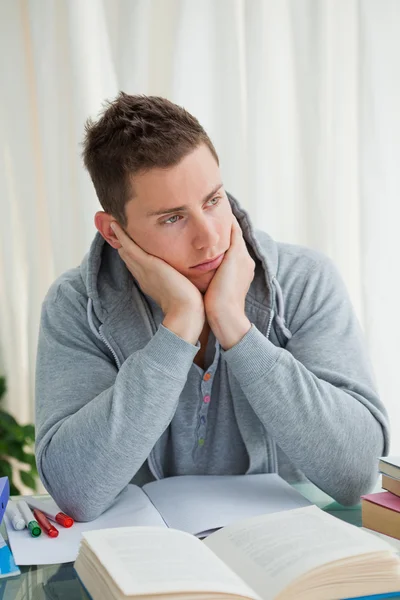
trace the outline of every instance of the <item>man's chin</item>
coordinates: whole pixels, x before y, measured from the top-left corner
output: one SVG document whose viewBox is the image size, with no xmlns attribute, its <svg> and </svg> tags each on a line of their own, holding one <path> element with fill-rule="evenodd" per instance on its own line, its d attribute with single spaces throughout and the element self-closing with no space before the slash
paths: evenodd
<svg viewBox="0 0 400 600">
<path fill-rule="evenodd" d="M 203 274 L 201 277 L 196 278 L 196 280 L 191 280 L 192 282 L 202 294 L 205 294 L 216 272 L 216 270 L 215 270 Z"/>
</svg>

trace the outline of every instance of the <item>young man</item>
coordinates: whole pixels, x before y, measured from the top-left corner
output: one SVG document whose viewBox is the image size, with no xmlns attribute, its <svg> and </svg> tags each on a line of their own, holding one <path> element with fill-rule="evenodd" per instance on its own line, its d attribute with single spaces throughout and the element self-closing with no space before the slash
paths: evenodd
<svg viewBox="0 0 400 600">
<path fill-rule="evenodd" d="M 61 508 L 79 520 L 90 520 L 101 514 L 131 480 L 140 485 L 155 478 L 189 474 L 233 474 L 277 472 L 289 482 L 308 478 L 339 502 L 350 505 L 371 489 L 377 477 L 377 458 L 388 450 L 388 416 L 375 390 L 361 333 L 342 282 L 329 259 L 311 250 L 273 241 L 267 234 L 254 229 L 247 214 L 224 189 L 215 148 L 197 120 L 181 108 L 162 98 L 120 94 L 97 121 L 87 123 L 83 157 L 104 211 L 94 216 L 98 232 L 81 266 L 65 273 L 51 286 L 43 305 L 37 364 L 37 463 L 42 482 Z"/>
</svg>

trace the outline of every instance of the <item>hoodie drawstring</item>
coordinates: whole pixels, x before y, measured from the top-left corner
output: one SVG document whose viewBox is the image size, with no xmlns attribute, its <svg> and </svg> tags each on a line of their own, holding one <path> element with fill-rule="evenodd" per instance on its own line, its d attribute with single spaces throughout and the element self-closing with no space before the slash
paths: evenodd
<svg viewBox="0 0 400 600">
<path fill-rule="evenodd" d="M 280 329 L 287 339 L 292 339 L 292 334 L 288 328 L 286 327 L 284 302 L 282 290 L 278 281 L 275 277 L 272 277 L 272 282 L 275 287 L 276 292 L 277 306 L 277 313 L 275 316 L 275 320 Z"/>
</svg>

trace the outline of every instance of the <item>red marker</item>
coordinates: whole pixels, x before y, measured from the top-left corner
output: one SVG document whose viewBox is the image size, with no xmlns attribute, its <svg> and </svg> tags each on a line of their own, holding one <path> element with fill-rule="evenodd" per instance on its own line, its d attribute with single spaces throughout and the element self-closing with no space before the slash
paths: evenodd
<svg viewBox="0 0 400 600">
<path fill-rule="evenodd" d="M 55 538 L 59 535 L 59 531 L 50 523 L 46 517 L 40 510 L 34 508 L 33 513 L 35 517 L 35 518 L 44 532 L 51 538 Z"/>
<path fill-rule="evenodd" d="M 74 520 L 70 517 L 63 513 L 56 507 L 59 510 L 52 510 L 55 505 L 53 501 L 50 508 L 45 500 L 27 497 L 23 499 L 25 499 L 29 507 L 33 509 L 38 509 L 49 519 L 56 522 L 64 527 L 69 528 L 74 524 Z"/>
</svg>

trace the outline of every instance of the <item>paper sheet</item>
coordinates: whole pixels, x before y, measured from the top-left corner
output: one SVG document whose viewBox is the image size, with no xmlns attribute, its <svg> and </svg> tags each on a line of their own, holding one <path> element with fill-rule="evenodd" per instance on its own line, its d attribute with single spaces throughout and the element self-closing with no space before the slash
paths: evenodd
<svg viewBox="0 0 400 600">
<path fill-rule="evenodd" d="M 310 502 L 276 474 L 255 474 L 236 476 L 187 476 L 167 478 L 153 483 L 146 484 L 143 489 L 163 516 L 168 526 L 197 535 L 212 531 L 243 519 L 268 513 L 280 512 L 291 509 L 310 506 Z"/>
<path fill-rule="evenodd" d="M 43 531 L 39 538 L 32 538 L 27 529 L 15 532 L 6 514 L 4 518 L 9 541 L 16 565 L 29 565 L 54 564 L 70 562 L 75 560 L 78 552 L 82 532 L 99 529 L 143 525 L 166 527 L 164 521 L 146 496 L 139 487 L 130 484 L 122 493 L 114 505 L 94 521 L 83 523 L 75 523 L 72 527 L 67 529 L 55 523 L 60 535 L 53 539 L 48 537 Z"/>
</svg>

